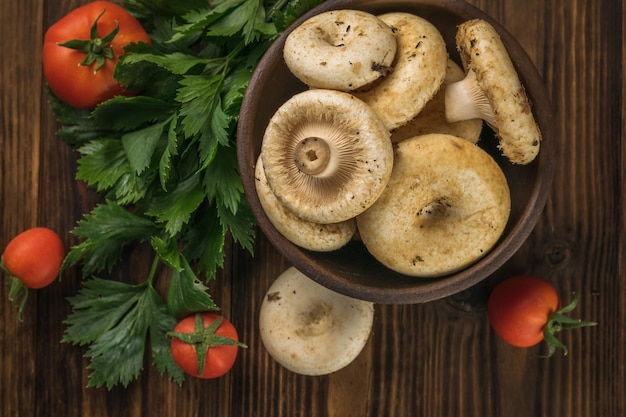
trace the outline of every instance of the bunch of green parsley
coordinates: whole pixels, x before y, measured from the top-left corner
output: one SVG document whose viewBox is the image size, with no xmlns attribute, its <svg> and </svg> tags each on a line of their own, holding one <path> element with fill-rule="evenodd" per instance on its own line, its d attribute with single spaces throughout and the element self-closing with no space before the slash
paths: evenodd
<svg viewBox="0 0 626 417">
<path fill-rule="evenodd" d="M 62 126 L 57 134 L 78 153 L 77 178 L 98 192 L 102 201 L 71 230 L 80 243 L 70 249 L 63 268 L 80 265 L 84 280 L 82 289 L 69 299 L 73 310 L 66 320 L 64 342 L 87 347 L 86 355 L 90 360 L 89 386 L 110 388 L 119 384 L 126 386 L 141 374 L 145 355 L 150 353 L 153 366 L 180 384 L 185 376 L 172 359 L 166 335 L 185 314 L 218 309 L 206 286 L 224 263 L 224 243 L 228 235 L 244 249 L 252 252 L 255 221 L 245 200 L 236 162 L 236 130 L 241 102 L 254 68 L 270 44 L 296 19 L 322 0 L 126 0 L 124 7 L 138 18 L 151 36 L 153 44 L 135 43 L 128 46 L 114 74 L 118 81 L 141 93 L 133 97 L 116 97 L 89 111 L 72 108 L 51 95 L 52 109 Z M 97 277 L 109 272 L 122 261 L 125 246 L 138 242 L 150 243 L 154 254 L 153 265 L 148 277 L 131 277 L 126 281 Z M 165 295 L 156 291 L 154 281 L 158 265 L 166 265 L 172 271 Z"/>
</svg>

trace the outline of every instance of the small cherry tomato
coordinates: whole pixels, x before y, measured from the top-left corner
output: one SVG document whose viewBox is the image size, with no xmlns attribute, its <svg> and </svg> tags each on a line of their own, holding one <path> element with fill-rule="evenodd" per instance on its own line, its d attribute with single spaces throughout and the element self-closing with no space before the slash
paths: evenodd
<svg viewBox="0 0 626 417">
<path fill-rule="evenodd" d="M 11 276 L 20 280 L 24 286 L 33 289 L 43 288 L 51 283 L 58 277 L 65 254 L 65 247 L 59 235 L 48 228 L 36 227 L 27 230 L 14 237 L 7 245 L 2 256 L 2 265 Z"/>
<path fill-rule="evenodd" d="M 114 71 L 125 46 L 133 42 L 151 43 L 149 36 L 136 18 L 123 8 L 113 3 L 105 1 L 95 1 L 75 9 L 51 26 L 45 34 L 42 56 L 44 75 L 48 85 L 55 95 L 65 102 L 75 107 L 89 109 L 117 95 L 132 95 L 136 93 L 128 91 L 113 78 Z"/>
<path fill-rule="evenodd" d="M 595 325 L 595 323 L 569 318 L 565 314 L 571 312 L 577 305 L 576 298 L 568 305 L 560 309 L 560 299 L 554 286 L 545 279 L 533 276 L 516 276 L 503 281 L 496 286 L 490 295 L 487 305 L 488 320 L 497 335 L 511 345 L 524 348 L 534 346 L 544 340 L 548 343 L 548 356 L 552 355 L 557 348 L 563 349 L 566 354 L 568 349 L 555 337 L 555 333 L 567 328 L 574 328 Z"/>
<path fill-rule="evenodd" d="M 239 342 L 237 331 L 231 322 L 215 313 L 203 312 L 183 318 L 168 335 L 172 337 L 171 342 L 171 351 L 174 360 L 183 371 L 192 376 L 202 378 L 217 378 L 227 373 L 232 367 L 236 359 L 239 347 L 245 347 L 245 345 Z"/>
<path fill-rule="evenodd" d="M 36 227 L 27 230 L 14 237 L 7 245 L 0 261 L 0 267 L 10 278 L 9 300 L 18 306 L 18 316 L 20 320 L 28 297 L 28 289 L 37 289 L 45 287 L 51 283 L 58 277 L 65 255 L 65 249 L 61 238 L 52 230 L 42 227 Z"/>
</svg>

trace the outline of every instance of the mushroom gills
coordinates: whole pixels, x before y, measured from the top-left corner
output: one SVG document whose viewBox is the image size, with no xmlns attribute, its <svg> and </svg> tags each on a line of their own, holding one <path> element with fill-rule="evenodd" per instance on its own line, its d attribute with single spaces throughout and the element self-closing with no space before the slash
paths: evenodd
<svg viewBox="0 0 626 417">
<path fill-rule="evenodd" d="M 390 176 L 393 165 L 393 148 L 388 131 L 376 113 L 366 104 L 351 94 L 334 90 L 312 89 L 294 95 L 275 112 L 266 128 L 261 147 L 261 155 L 268 183 L 278 200 L 297 216 L 308 221 L 322 224 L 342 222 L 353 218 L 373 204 L 382 192 Z"/>
<path fill-rule="evenodd" d="M 255 186 L 258 198 L 265 213 L 276 230 L 288 240 L 298 246 L 312 251 L 323 252 L 328 252 L 336 250 L 346 245 L 352 238 L 356 231 L 356 222 L 354 218 L 338 223 L 321 224 L 307 221 L 297 216 L 278 200 L 271 190 L 266 178 L 262 160 L 259 155 L 255 169 Z"/>
</svg>

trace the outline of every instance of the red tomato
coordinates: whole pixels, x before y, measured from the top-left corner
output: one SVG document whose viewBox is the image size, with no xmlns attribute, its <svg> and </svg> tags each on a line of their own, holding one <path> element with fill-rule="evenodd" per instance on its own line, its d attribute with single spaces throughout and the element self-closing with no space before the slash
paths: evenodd
<svg viewBox="0 0 626 417">
<path fill-rule="evenodd" d="M 549 356 L 559 347 L 567 353 L 567 349 L 553 334 L 564 329 L 594 325 L 597 324 L 570 318 L 564 315 L 573 310 L 577 303 L 576 298 L 567 306 L 560 309 L 560 300 L 555 288 L 547 280 L 534 276 L 516 276 L 503 281 L 496 286 L 490 295 L 487 305 L 487 310 L 489 321 L 496 334 L 509 344 L 519 347 L 529 347 L 537 344 L 544 340 L 548 343 Z"/>
<path fill-rule="evenodd" d="M 84 6 L 75 9 L 50 27 L 45 34 L 42 58 L 44 75 L 51 90 L 62 100 L 75 107 L 89 109 L 117 95 L 132 95 L 136 93 L 128 91 L 113 78 L 115 67 L 123 53 L 123 47 L 132 42 L 140 42 L 151 43 L 150 38 L 137 19 L 120 6 L 106 1 L 95 1 Z M 97 30 L 92 34 L 93 26 Z M 119 32 L 115 32 L 117 26 Z M 89 55 L 86 51 L 92 51 Z"/>
<path fill-rule="evenodd" d="M 34 289 L 43 288 L 55 280 L 59 274 L 62 263 L 65 256 L 65 249 L 61 238 L 53 231 L 47 228 L 37 227 L 26 230 L 14 237 L 7 245 L 2 256 L 2 263 L 7 272 L 22 282 L 24 286 Z"/>
<path fill-rule="evenodd" d="M 217 378 L 227 373 L 232 367 L 236 359 L 239 347 L 246 347 L 238 341 L 238 334 L 232 323 L 217 314 L 205 312 L 189 316 L 181 320 L 169 335 L 172 336 L 171 347 L 173 359 L 184 372 L 195 377 L 204 378 Z"/>
<path fill-rule="evenodd" d="M 558 310 L 560 301 L 557 293 L 553 286 L 543 279 L 530 276 L 519 276 L 505 280 L 495 287 L 489 298 L 487 308 L 489 320 L 495 332 L 504 340 L 510 344 L 520 347 L 529 347 L 537 344 L 544 339 L 543 330 L 549 319 L 551 314 Z"/>
</svg>

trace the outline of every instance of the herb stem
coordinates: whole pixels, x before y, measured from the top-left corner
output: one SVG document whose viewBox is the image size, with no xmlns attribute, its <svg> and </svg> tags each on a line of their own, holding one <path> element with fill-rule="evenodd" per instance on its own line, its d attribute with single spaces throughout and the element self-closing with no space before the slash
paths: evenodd
<svg viewBox="0 0 626 417">
<path fill-rule="evenodd" d="M 237 58 L 241 51 L 244 49 L 245 45 L 245 41 L 241 40 L 227 55 L 225 58 L 224 69 L 224 73 L 226 73 L 228 69 L 231 62 L 236 58 Z"/>
<path fill-rule="evenodd" d="M 155 278 L 157 269 L 160 262 L 160 259 L 158 255 L 155 255 L 153 259 L 150 271 L 147 279 L 148 285 L 152 286 L 154 279 Z"/>
<path fill-rule="evenodd" d="M 266 22 L 270 22 L 273 18 L 276 11 L 280 9 L 286 5 L 288 1 L 289 0 L 280 0 L 271 8 L 266 17 Z"/>
</svg>

